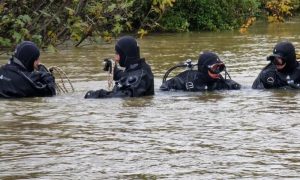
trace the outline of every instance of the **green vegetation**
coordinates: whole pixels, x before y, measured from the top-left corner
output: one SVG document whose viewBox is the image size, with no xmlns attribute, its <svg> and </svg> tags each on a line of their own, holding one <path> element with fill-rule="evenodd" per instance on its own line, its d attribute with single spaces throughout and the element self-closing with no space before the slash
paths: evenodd
<svg viewBox="0 0 300 180">
<path fill-rule="evenodd" d="M 162 29 L 168 31 L 186 31 L 190 30 L 195 31 L 203 30 L 212 31 L 227 30 L 249 27 L 255 18 L 253 17 L 266 17 L 269 22 L 283 22 L 287 18 L 293 16 L 299 9 L 300 0 L 176 0 L 174 7 L 169 9 L 161 20 Z"/>
<path fill-rule="evenodd" d="M 118 36 L 121 32 L 136 32 L 143 28 L 151 28 L 155 26 L 166 8 L 172 5 L 173 0 L 155 0 L 151 1 L 139 0 L 64 0 L 60 1 L 50 0 L 34 0 L 30 1 L 20 0 L 2 0 L 0 3 L 0 48 L 12 47 L 23 40 L 32 40 L 42 47 L 54 47 L 71 39 L 76 47 L 85 40 L 88 39 L 95 42 L 102 41 L 110 41 L 112 37 Z M 144 34 L 148 31 L 144 30 L 139 32 Z"/>
<path fill-rule="evenodd" d="M 271 22 L 284 22 L 284 21 L 287 17 L 291 17 L 296 12 L 294 11 L 299 11 L 300 0 L 263 0 L 262 3 L 264 7 L 267 12 L 268 16 L 268 21 Z"/>
<path fill-rule="evenodd" d="M 121 33 L 131 33 L 138 34 L 141 38 L 150 31 L 169 31 L 173 32 L 190 31 L 211 31 L 228 30 L 242 28 L 242 32 L 255 21 L 255 17 L 265 18 L 270 22 L 282 22 L 296 13 L 299 9 L 300 0 L 175 0 L 87 0 L 64 0 L 60 1 L 50 0 L 34 0 L 30 1 L 20 0 L 1 0 L 0 5 L 0 48 L 11 48 L 23 40 L 31 40 L 37 43 L 40 47 L 47 48 L 53 48 L 70 40 L 74 46 L 78 46 L 84 41 L 96 42 L 111 41 L 113 37 L 117 37 Z"/>
<path fill-rule="evenodd" d="M 182 31 L 191 30 L 195 31 L 202 30 L 214 31 L 221 30 L 226 30 L 239 28 L 248 17 L 255 16 L 258 10 L 259 3 L 254 0 L 177 0 L 175 6 L 166 13 L 165 17 L 161 21 L 165 29 L 171 31 L 173 30 L 178 31 Z"/>
</svg>

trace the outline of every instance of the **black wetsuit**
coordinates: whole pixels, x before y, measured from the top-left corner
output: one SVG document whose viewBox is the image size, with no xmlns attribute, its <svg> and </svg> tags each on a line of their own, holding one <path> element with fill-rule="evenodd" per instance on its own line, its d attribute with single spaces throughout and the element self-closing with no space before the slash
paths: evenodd
<svg viewBox="0 0 300 180">
<path fill-rule="evenodd" d="M 116 67 L 114 71 L 114 79 L 116 83 L 112 91 L 107 91 L 102 89 L 95 91 L 90 91 L 86 93 L 85 98 L 98 98 L 121 97 L 138 97 L 143 96 L 154 95 L 154 79 L 150 66 L 146 63 L 144 59 L 141 59 L 138 63 L 129 65 L 124 71 Z"/>
<path fill-rule="evenodd" d="M 252 86 L 253 89 L 260 89 L 283 88 L 292 88 L 299 89 L 300 83 L 300 65 L 298 61 L 296 61 L 296 56 L 295 49 L 292 43 L 288 42 L 283 42 L 277 43 L 273 50 L 273 54 L 266 59 L 272 61 L 265 67 L 263 69 L 258 76 L 254 82 Z M 274 64 L 276 58 L 283 60 L 285 64 L 283 68 L 281 69 L 277 69 L 275 64 L 274 66 L 273 62 Z"/>
<path fill-rule="evenodd" d="M 276 68 L 276 66 L 270 63 L 263 69 L 255 80 L 252 86 L 253 89 L 260 89 L 289 88 L 289 87 L 299 89 L 300 81 L 300 64 L 298 63 L 297 62 L 296 68 L 289 72 L 283 73 L 285 72 L 279 72 Z"/>
<path fill-rule="evenodd" d="M 3 65 L 0 69 L 0 97 L 5 98 L 10 98 L 29 97 L 40 96 L 38 97 L 45 96 L 52 96 L 56 94 L 55 87 L 55 81 L 53 76 L 49 72 L 41 71 L 34 71 L 30 72 L 23 67 L 18 64 L 14 63 L 11 60 L 10 64 Z"/>
<path fill-rule="evenodd" d="M 168 80 L 161 85 L 160 89 L 164 91 L 174 90 L 193 91 L 215 90 L 233 90 L 240 89 L 240 84 L 239 84 L 234 81 L 230 79 L 225 79 L 222 77 L 219 79 L 213 79 L 206 73 L 201 72 L 197 70 L 187 70 Z"/>
</svg>

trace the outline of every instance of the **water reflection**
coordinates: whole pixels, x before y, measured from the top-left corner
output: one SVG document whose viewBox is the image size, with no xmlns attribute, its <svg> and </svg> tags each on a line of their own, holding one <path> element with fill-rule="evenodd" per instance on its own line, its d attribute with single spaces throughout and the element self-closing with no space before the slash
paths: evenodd
<svg viewBox="0 0 300 180">
<path fill-rule="evenodd" d="M 83 99 L 84 94 L 88 91 L 107 87 L 106 76 L 101 67 L 102 59 L 114 56 L 113 44 L 108 44 L 62 49 L 58 53 L 42 52 L 42 61 L 49 66 L 55 65 L 64 69 L 74 83 L 76 92 L 49 98 L 27 98 L 19 100 L 0 100 L 0 179 L 152 179 L 234 179 L 247 178 L 272 179 L 299 178 L 299 109 L 298 104 L 299 92 L 291 90 L 251 90 L 252 83 L 263 66 L 267 63 L 265 59 L 272 51 L 273 46 L 280 40 L 289 39 L 299 48 L 300 37 L 298 33 L 300 29 L 298 18 L 293 22 L 285 24 L 268 25 L 259 22 L 246 33 L 241 35 L 237 32 L 200 33 L 194 32 L 178 34 L 153 34 L 139 41 L 142 54 L 152 66 L 155 76 L 155 96 L 140 98 L 89 100 Z M 224 60 L 233 79 L 243 85 L 242 90 L 188 93 L 180 92 L 162 92 L 158 90 L 164 73 L 169 68 L 189 58 L 197 60 L 199 53 L 204 50 L 213 50 Z M 0 64 L 7 62 L 8 56 L 1 55 Z"/>
</svg>

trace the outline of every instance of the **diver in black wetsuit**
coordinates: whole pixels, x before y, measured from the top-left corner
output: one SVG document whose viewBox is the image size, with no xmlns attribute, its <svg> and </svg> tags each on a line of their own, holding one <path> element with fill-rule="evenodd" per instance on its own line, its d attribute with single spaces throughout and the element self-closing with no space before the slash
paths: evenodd
<svg viewBox="0 0 300 180">
<path fill-rule="evenodd" d="M 241 85 L 235 82 L 236 81 L 231 80 L 229 75 L 225 69 L 226 69 L 224 64 L 215 53 L 209 52 L 205 52 L 199 55 L 198 64 L 192 66 L 190 62 L 182 66 L 186 66 L 191 67 L 197 65 L 199 70 L 187 70 L 168 80 L 166 80 L 166 76 L 170 73 L 168 71 L 165 76 L 162 84 L 160 90 L 166 91 L 173 90 L 193 91 L 216 90 L 225 90 L 240 89 Z M 220 73 L 225 70 L 225 79 Z M 228 75 L 229 79 L 226 78 L 226 75 Z"/>
<path fill-rule="evenodd" d="M 255 89 L 266 89 L 285 88 L 300 89 L 300 66 L 298 61 L 296 61 L 296 57 L 295 48 L 292 43 L 284 41 L 286 42 L 281 42 L 276 45 L 273 50 L 273 54 L 267 57 L 267 60 L 271 62 L 265 67 L 262 70 L 258 76 L 253 83 L 252 88 Z"/>
<path fill-rule="evenodd" d="M 51 96 L 56 95 L 55 82 L 54 78 L 43 65 L 40 65 L 40 59 L 39 61 L 40 52 L 37 46 L 33 42 L 25 41 L 20 43 L 15 50 L 14 54 L 7 64 L 0 67 L 0 98 L 15 98 L 28 97 L 47 96 Z"/>
<path fill-rule="evenodd" d="M 85 96 L 85 98 L 99 98 L 122 97 L 138 97 L 143 96 L 154 95 L 154 78 L 150 67 L 145 61 L 145 59 L 140 59 L 140 53 L 138 45 L 136 40 L 132 37 L 128 36 L 125 36 L 118 40 L 115 46 L 116 55 L 114 60 L 119 63 L 120 66 L 125 68 L 125 70 L 120 70 L 117 66 L 113 67 L 114 71 L 114 75 L 113 76 L 116 83 L 112 91 L 109 91 L 102 89 L 94 91 L 88 91 Z M 108 60 L 106 60 L 106 70 L 109 70 L 109 66 L 111 66 L 111 62 Z"/>
</svg>

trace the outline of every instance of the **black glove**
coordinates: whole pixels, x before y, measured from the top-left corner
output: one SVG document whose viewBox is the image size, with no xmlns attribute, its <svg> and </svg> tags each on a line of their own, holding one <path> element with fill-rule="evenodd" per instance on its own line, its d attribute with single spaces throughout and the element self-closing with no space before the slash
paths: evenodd
<svg viewBox="0 0 300 180">
<path fill-rule="evenodd" d="M 84 97 L 86 99 L 95 98 L 99 98 L 107 96 L 109 93 L 108 91 L 101 89 L 100 90 L 94 91 L 92 90 L 88 91 Z"/>
<path fill-rule="evenodd" d="M 111 74 L 112 70 L 112 60 L 110 59 L 104 59 L 104 66 L 103 70 L 105 71 L 109 71 Z"/>
<path fill-rule="evenodd" d="M 228 88 L 234 90 L 239 90 L 241 87 L 241 85 L 232 80 L 227 80 L 226 85 L 227 83 Z"/>
<path fill-rule="evenodd" d="M 40 65 L 39 63 L 38 68 L 37 70 L 43 72 L 49 72 L 49 71 L 45 65 L 41 64 Z"/>
<path fill-rule="evenodd" d="M 55 83 L 55 79 L 51 73 L 47 72 L 42 72 L 40 78 L 41 76 L 41 82 L 44 82 L 42 83 L 48 84 Z"/>
<path fill-rule="evenodd" d="M 160 86 L 160 90 L 163 91 L 169 91 L 170 89 L 167 84 L 166 82 L 164 83 Z"/>
</svg>

